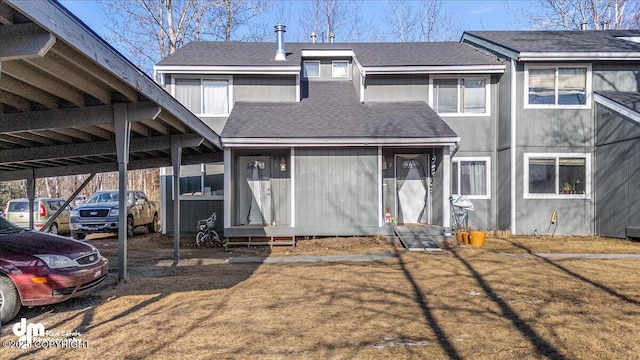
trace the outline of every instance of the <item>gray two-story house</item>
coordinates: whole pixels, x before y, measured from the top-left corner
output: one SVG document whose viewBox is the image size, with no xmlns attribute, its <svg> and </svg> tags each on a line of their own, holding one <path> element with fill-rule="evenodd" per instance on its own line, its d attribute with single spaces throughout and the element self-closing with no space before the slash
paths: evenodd
<svg viewBox="0 0 640 360">
<path fill-rule="evenodd" d="M 598 189 L 600 167 L 597 158 L 611 139 L 599 141 L 596 108 L 620 114 L 614 95 L 639 91 L 640 32 L 467 32 L 459 43 L 285 43 L 281 26 L 276 28 L 278 42 L 270 43 L 191 42 L 156 65 L 155 69 L 166 89 L 221 136 L 225 162 L 182 167 L 180 194 L 172 194 L 171 177 L 162 176 L 164 209 L 169 213 L 176 198 L 181 200 L 182 229 L 194 228 L 196 221 L 217 210 L 226 237 L 271 241 L 306 236 L 319 236 L 392 234 L 392 224 L 427 224 L 449 229 L 451 225 L 450 197 L 465 196 L 475 204 L 469 220 L 471 227 L 487 229 L 508 229 L 519 234 L 547 231 L 552 213 L 558 214 L 554 229 L 558 234 L 626 235 L 599 231 L 607 227 L 596 220 L 599 213 L 618 204 Z M 634 227 L 633 221 L 625 219 L 623 230 Z M 621 131 L 608 137 L 629 135 L 630 131 Z"/>
</svg>

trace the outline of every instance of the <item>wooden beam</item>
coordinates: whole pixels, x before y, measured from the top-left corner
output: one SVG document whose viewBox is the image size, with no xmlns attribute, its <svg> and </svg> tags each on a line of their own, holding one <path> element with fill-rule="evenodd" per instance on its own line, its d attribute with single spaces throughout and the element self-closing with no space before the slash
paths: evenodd
<svg viewBox="0 0 640 360">
<path fill-rule="evenodd" d="M 91 126 L 89 127 L 85 127 L 79 128 L 79 130 L 84 131 L 90 134 L 99 138 L 107 140 L 112 139 L 112 132 L 106 130 L 100 127 L 95 126 Z"/>
<path fill-rule="evenodd" d="M 10 149 L 0 151 L 0 164 L 6 164 L 35 161 L 53 159 L 78 158 L 93 156 L 116 154 L 116 141 L 101 141 L 88 144 L 82 143 L 22 148 Z M 146 138 L 131 138 L 130 152 L 140 152 L 167 149 L 170 149 L 170 143 L 177 139 L 187 146 L 196 144 L 201 142 L 203 138 L 199 135 L 195 134 L 186 134 L 182 135 L 164 136 Z"/>
<path fill-rule="evenodd" d="M 0 133 L 7 133 L 65 128 L 74 127 L 78 128 L 90 126 L 109 125 L 113 125 L 113 105 L 100 105 L 96 106 L 40 111 L 34 111 L 25 113 L 11 114 L 4 114 L 0 115 Z M 133 122 L 139 122 L 149 120 L 153 120 L 160 112 L 160 108 L 150 103 L 144 103 L 128 103 L 126 106 L 128 117 Z M 144 135 L 148 135 L 148 130 L 143 126 L 139 126 L 140 132 Z"/>
<path fill-rule="evenodd" d="M 64 65 L 47 57 L 24 60 L 27 62 L 54 77 L 58 80 L 77 88 L 95 98 L 99 100 L 104 104 L 111 104 L 111 94 L 106 90 L 96 84 L 96 82 L 91 81 L 87 74 L 80 71 L 78 69 L 72 68 L 67 64 Z"/>
<path fill-rule="evenodd" d="M 52 145 L 56 143 L 56 140 L 51 138 L 46 137 L 41 135 L 29 132 L 20 132 L 18 133 L 13 133 L 11 134 L 12 136 L 20 138 L 31 141 L 37 144 L 41 144 Z"/>
<path fill-rule="evenodd" d="M 94 126 L 102 124 L 110 124 L 113 120 L 113 107 L 109 105 L 87 107 L 34 111 L 25 113 L 11 114 L 5 114 L 0 116 L 0 133 L 9 133 L 27 131 L 54 129 L 58 128 L 81 127 Z"/>
<path fill-rule="evenodd" d="M 2 2 L 0 2 L 0 24 L 7 25 L 13 24 L 14 14 L 15 14 L 15 10 L 7 5 L 6 3 Z"/>
<path fill-rule="evenodd" d="M 30 111 L 30 102 L 22 97 L 13 94 L 6 91 L 0 91 L 0 103 L 6 104 L 23 111 Z"/>
<path fill-rule="evenodd" d="M 30 147 L 34 145 L 34 143 L 30 141 L 24 139 L 9 135 L 0 134 L 0 142 L 4 142 L 22 146 L 26 147 Z"/>
<path fill-rule="evenodd" d="M 85 100 L 81 92 L 76 89 L 61 82 L 46 74 L 24 65 L 16 61 L 10 61 L 2 63 L 2 72 L 32 86 L 40 89 L 68 101 L 77 106 L 85 106 Z"/>
<path fill-rule="evenodd" d="M 59 129 L 51 130 L 53 132 L 63 134 L 70 137 L 82 140 L 88 142 L 90 142 L 94 140 L 92 135 L 90 133 L 72 128 L 63 128 Z"/>
<path fill-rule="evenodd" d="M 84 57 L 75 50 L 67 45 L 59 42 L 52 48 L 51 52 L 70 62 L 76 67 L 81 69 L 85 72 L 92 75 L 93 79 L 100 82 L 104 85 L 122 94 L 128 100 L 132 102 L 138 101 L 138 95 L 136 90 L 123 83 L 122 81 L 94 63 L 88 58 Z"/>
<path fill-rule="evenodd" d="M 51 48 L 55 44 L 56 40 L 54 36 L 40 28 L 37 24 L 31 23 L 15 24 L 8 26 L 0 26 L 0 39 L 2 39 L 2 43 L 0 47 L 0 61 L 5 61 L 44 56 Z"/>
<path fill-rule="evenodd" d="M 23 97 L 32 101 L 40 104 L 50 109 L 54 109 L 59 107 L 57 98 L 37 88 L 17 80 L 6 74 L 3 74 L 0 83 L 0 90 L 8 92 L 18 96 Z M 2 70 L 6 66 L 2 63 Z"/>
</svg>

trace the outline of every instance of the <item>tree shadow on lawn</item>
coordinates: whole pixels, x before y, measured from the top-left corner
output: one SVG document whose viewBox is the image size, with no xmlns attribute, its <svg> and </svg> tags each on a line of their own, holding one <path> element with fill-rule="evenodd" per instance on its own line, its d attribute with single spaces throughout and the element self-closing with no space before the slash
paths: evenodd
<svg viewBox="0 0 640 360">
<path fill-rule="evenodd" d="M 560 270 L 570 276 L 576 279 L 586 283 L 596 288 L 604 291 L 611 295 L 629 303 L 633 305 L 640 306 L 640 301 L 631 298 L 625 295 L 619 293 L 615 290 L 575 272 L 548 258 L 536 255 L 532 250 L 521 244 L 506 239 L 506 241 L 519 248 L 525 251 L 530 255 L 538 259 L 542 260 L 547 264 L 552 266 Z"/>
</svg>

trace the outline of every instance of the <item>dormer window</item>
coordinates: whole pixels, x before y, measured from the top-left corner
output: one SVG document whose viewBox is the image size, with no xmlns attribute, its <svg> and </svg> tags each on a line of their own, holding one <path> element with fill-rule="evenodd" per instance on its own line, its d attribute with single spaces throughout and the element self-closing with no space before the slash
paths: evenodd
<svg viewBox="0 0 640 360">
<path fill-rule="evenodd" d="M 304 61 L 303 64 L 303 77 L 308 78 L 316 77 L 320 77 L 320 61 Z"/>
<path fill-rule="evenodd" d="M 344 78 L 348 78 L 349 76 L 349 65 L 348 61 L 344 60 L 345 61 L 341 60 L 342 61 L 333 61 L 332 64 L 332 77 L 337 78 L 343 77 Z"/>
</svg>

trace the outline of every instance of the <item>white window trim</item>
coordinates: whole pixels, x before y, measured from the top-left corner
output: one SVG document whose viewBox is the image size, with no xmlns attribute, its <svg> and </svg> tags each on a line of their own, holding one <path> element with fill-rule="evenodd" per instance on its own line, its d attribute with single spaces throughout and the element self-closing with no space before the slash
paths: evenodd
<svg viewBox="0 0 640 360">
<path fill-rule="evenodd" d="M 348 60 L 333 60 L 332 63 L 332 77 L 335 78 L 350 78 L 351 73 L 349 64 L 350 65 Z M 336 64 L 337 63 L 346 63 L 347 65 L 347 74 L 344 76 L 337 76 L 334 71 L 334 64 Z"/>
<path fill-rule="evenodd" d="M 304 62 L 303 60 L 303 65 L 302 70 L 304 79 L 305 78 L 317 78 L 321 77 L 321 65 L 319 60 L 305 60 Z M 305 63 L 317 63 L 318 65 L 318 75 L 316 76 L 308 76 L 306 73 Z"/>
<path fill-rule="evenodd" d="M 432 76 L 429 77 L 429 105 L 436 111 L 437 111 L 434 107 L 434 79 L 451 79 L 449 80 L 458 79 L 458 85 L 457 90 L 458 92 L 457 113 L 438 113 L 439 116 L 444 117 L 485 117 L 491 115 L 491 80 L 490 76 L 475 76 L 477 75 L 468 76 L 450 75 L 452 76 L 442 75 Z M 460 84 L 460 79 L 477 80 L 485 80 L 485 113 L 467 113 L 461 112 L 461 98 L 460 93 L 461 89 Z"/>
<path fill-rule="evenodd" d="M 172 86 L 171 89 L 171 95 L 175 98 L 176 85 L 175 82 L 176 79 L 189 79 L 193 80 L 198 79 L 200 80 L 201 92 L 202 97 L 202 80 L 213 80 L 228 81 L 228 112 L 223 114 L 196 113 L 193 113 L 199 117 L 229 117 L 232 110 L 234 104 L 233 95 L 233 76 L 216 75 L 210 76 L 200 76 L 178 75 L 173 75 L 171 79 Z M 201 107 L 205 104 L 201 103 Z"/>
<path fill-rule="evenodd" d="M 592 68 L 591 64 L 585 63 L 568 63 L 566 64 L 537 64 L 533 65 L 525 64 L 524 79 L 524 94 L 523 92 L 524 109 L 590 109 L 592 100 Z M 555 101 L 558 102 L 558 78 L 557 74 L 559 68 L 586 68 L 586 78 L 585 101 L 585 105 L 561 105 L 555 104 L 551 105 L 547 104 L 529 104 L 529 69 L 555 69 L 556 73 L 555 80 Z"/>
<path fill-rule="evenodd" d="M 523 199 L 561 199 L 565 200 L 574 199 L 591 199 L 591 180 L 592 176 L 591 167 L 591 153 L 524 153 L 524 167 L 523 182 L 524 188 Z M 558 161 L 561 158 L 585 158 L 585 194 L 559 194 L 559 171 L 557 171 Z M 529 194 L 529 162 L 530 158 L 538 158 L 555 159 L 556 172 L 555 176 L 556 194 Z"/>
<path fill-rule="evenodd" d="M 452 159 L 452 163 L 458 163 L 458 180 L 457 178 L 458 189 L 455 189 L 455 192 L 459 193 L 460 183 L 460 167 L 459 162 L 464 161 L 484 161 L 486 165 L 486 187 L 487 195 L 462 195 L 469 199 L 491 199 L 491 157 L 455 157 Z M 454 194 L 454 189 L 452 188 L 450 193 Z M 453 178 L 450 179 L 453 180 Z"/>
</svg>

